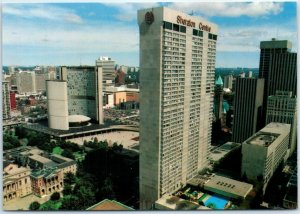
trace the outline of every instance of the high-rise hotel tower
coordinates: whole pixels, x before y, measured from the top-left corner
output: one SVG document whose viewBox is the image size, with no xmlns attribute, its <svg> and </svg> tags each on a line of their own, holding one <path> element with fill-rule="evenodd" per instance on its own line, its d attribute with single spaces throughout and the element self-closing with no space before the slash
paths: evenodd
<svg viewBox="0 0 300 214">
<path fill-rule="evenodd" d="M 140 209 L 150 209 L 154 202 L 165 194 L 173 193 L 181 187 L 199 171 L 207 166 L 211 135 L 214 84 L 217 26 L 200 18 L 188 15 L 184 13 L 163 7 L 138 10 L 138 22 L 140 30 L 140 82 L 141 86 L 140 91 Z"/>
</svg>

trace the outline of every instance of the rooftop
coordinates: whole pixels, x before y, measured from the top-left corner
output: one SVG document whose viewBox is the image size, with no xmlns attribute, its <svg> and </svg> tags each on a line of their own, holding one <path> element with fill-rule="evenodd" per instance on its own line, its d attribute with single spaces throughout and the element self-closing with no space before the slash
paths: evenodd
<svg viewBox="0 0 300 214">
<path fill-rule="evenodd" d="M 116 210 L 122 210 L 129 211 L 134 210 L 134 209 L 123 204 L 114 200 L 105 199 L 100 202 L 86 209 L 88 210 L 92 210 L 96 211 L 103 210 L 109 211 Z"/>
<path fill-rule="evenodd" d="M 211 152 L 211 156 L 210 157 L 212 161 L 217 161 L 224 157 L 233 150 L 239 147 L 240 145 L 241 147 L 241 144 L 232 142 L 228 142 L 224 144 L 219 147 L 218 147 Z"/>
<path fill-rule="evenodd" d="M 235 196 L 237 196 L 245 198 L 250 191 L 252 190 L 253 186 L 252 184 L 247 184 L 249 183 L 242 182 L 225 177 L 217 175 L 215 175 L 211 177 L 211 178 L 208 182 L 204 184 L 204 189 L 208 189 L 208 190 L 212 191 L 216 190 L 217 193 L 225 196 L 230 197 L 230 195 Z"/>
<path fill-rule="evenodd" d="M 278 134 L 263 133 L 259 133 L 259 134 L 254 136 L 254 138 L 253 138 L 247 143 L 255 145 L 266 146 L 266 147 L 273 143 L 277 138 L 278 136 Z"/>
<path fill-rule="evenodd" d="M 268 147 L 274 142 L 278 142 L 281 140 L 282 140 L 289 134 L 291 125 L 290 124 L 278 123 L 272 122 L 267 125 L 262 129 L 258 132 L 246 140 L 244 143 L 249 144 L 261 146 Z"/>
<path fill-rule="evenodd" d="M 91 120 L 91 118 L 83 115 L 69 115 L 68 118 L 69 123 L 74 123 L 87 122 Z"/>
</svg>

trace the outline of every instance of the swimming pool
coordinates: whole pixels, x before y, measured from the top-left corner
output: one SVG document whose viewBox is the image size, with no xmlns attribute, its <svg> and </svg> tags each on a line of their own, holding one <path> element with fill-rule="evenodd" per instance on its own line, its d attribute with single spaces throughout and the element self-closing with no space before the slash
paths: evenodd
<svg viewBox="0 0 300 214">
<path fill-rule="evenodd" d="M 215 196 L 210 196 L 204 203 L 205 206 L 210 207 L 213 209 L 224 209 L 226 205 L 228 202 L 229 201 L 222 198 Z"/>
</svg>

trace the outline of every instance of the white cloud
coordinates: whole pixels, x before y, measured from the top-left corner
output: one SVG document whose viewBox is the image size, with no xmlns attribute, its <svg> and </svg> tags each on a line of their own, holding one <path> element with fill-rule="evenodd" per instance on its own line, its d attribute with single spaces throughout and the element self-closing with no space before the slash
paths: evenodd
<svg viewBox="0 0 300 214">
<path fill-rule="evenodd" d="M 297 51 L 297 34 L 296 29 L 291 29 L 285 26 L 280 27 L 272 25 L 265 25 L 263 26 L 256 26 L 234 27 L 219 27 L 217 50 L 218 51 L 236 52 L 235 51 L 241 52 L 246 51 L 252 52 L 255 51 L 259 51 L 260 41 L 266 41 L 275 38 L 279 40 L 290 40 L 293 45 L 293 51 Z"/>
<path fill-rule="evenodd" d="M 7 24 L 3 28 L 3 45 L 12 45 L 15 47 L 31 47 L 44 50 L 57 50 L 65 52 L 83 53 L 102 52 L 125 52 L 138 51 L 138 43 L 139 39 L 138 34 L 138 28 L 133 26 L 133 27 L 121 25 L 114 25 L 114 28 L 110 25 L 104 25 L 90 26 L 80 25 L 74 29 L 65 29 L 62 27 L 57 26 L 55 27 L 51 26 L 41 30 L 40 26 L 33 24 L 28 25 L 28 24 L 14 26 Z"/>
<path fill-rule="evenodd" d="M 283 3 L 277 2 L 276 3 L 272 2 L 247 2 L 249 3 L 243 2 L 216 2 L 212 3 L 204 2 L 176 2 L 169 4 L 169 7 L 182 11 L 186 13 L 192 13 L 197 14 L 209 17 L 212 16 L 235 17 L 244 16 L 256 17 L 257 16 L 262 16 L 280 13 L 283 9 Z"/>
<path fill-rule="evenodd" d="M 107 6 L 116 8 L 119 12 L 115 17 L 119 20 L 124 21 L 131 21 L 137 18 L 137 10 L 146 8 L 157 7 L 159 6 L 159 3 L 154 3 L 148 2 L 149 3 L 144 2 L 146 3 L 103 3 Z"/>
<path fill-rule="evenodd" d="M 51 6 L 48 4 L 21 4 L 23 5 L 17 4 L 4 4 L 3 9 L 3 13 L 6 14 L 17 16 L 23 18 L 29 19 L 34 18 L 38 18 L 52 20 L 63 20 L 67 22 L 78 24 L 82 24 L 84 22 L 83 21 L 80 16 L 79 16 L 73 11 L 69 9 L 59 7 Z"/>
</svg>

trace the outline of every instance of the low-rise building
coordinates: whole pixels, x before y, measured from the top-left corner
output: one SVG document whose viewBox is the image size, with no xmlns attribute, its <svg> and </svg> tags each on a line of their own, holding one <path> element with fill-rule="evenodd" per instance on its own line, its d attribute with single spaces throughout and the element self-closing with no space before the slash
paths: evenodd
<svg viewBox="0 0 300 214">
<path fill-rule="evenodd" d="M 283 200 L 283 207 L 287 209 L 296 209 L 298 207 L 297 204 L 297 172 L 297 168 L 296 168 L 291 176 L 287 185 L 288 190 L 287 191 L 285 196 Z"/>
<path fill-rule="evenodd" d="M 108 104 L 111 108 L 112 104 L 114 105 L 113 106 L 119 105 L 122 103 L 134 101 L 135 102 L 139 102 L 139 89 L 131 88 L 130 88 L 123 86 L 118 87 L 110 86 L 111 87 L 107 87 L 103 90 L 104 94 L 104 106 Z M 113 100 L 113 103 L 111 103 L 112 102 Z"/>
<path fill-rule="evenodd" d="M 4 204 L 9 201 L 25 196 L 32 193 L 30 176 L 31 170 L 28 168 L 24 167 L 20 167 L 16 164 L 10 164 L 12 163 L 8 164 L 8 165 L 4 164 L 3 175 L 3 200 Z"/>
<path fill-rule="evenodd" d="M 243 142 L 242 147 L 242 176 L 253 182 L 263 182 L 263 191 L 265 191 L 267 185 L 273 174 L 279 165 L 284 159 L 288 150 L 290 130 L 291 124 L 275 123 L 270 123 L 258 132 Z"/>
<path fill-rule="evenodd" d="M 15 161 L 24 167 L 30 167 L 31 171 L 29 174 L 32 188 L 32 192 L 38 196 L 41 197 L 51 194 L 56 191 L 58 192 L 63 190 L 63 182 L 64 174 L 71 172 L 70 173 L 76 174 L 77 169 L 77 165 L 75 160 L 70 159 L 57 154 L 52 154 L 34 147 L 26 146 L 4 151 L 4 159 L 11 160 Z"/>
<path fill-rule="evenodd" d="M 87 209 L 87 210 L 98 211 L 130 211 L 134 210 L 134 209 L 123 204 L 114 200 L 105 199 L 100 202 L 88 208 Z"/>
<path fill-rule="evenodd" d="M 208 191 L 213 192 L 226 197 L 236 199 L 245 199 L 246 197 L 250 192 L 253 188 L 253 185 L 248 183 L 242 182 L 236 180 L 221 176 L 215 175 L 213 175 L 210 180 L 206 183 L 204 185 L 204 189 Z"/>
<path fill-rule="evenodd" d="M 63 181 L 64 175 L 63 170 L 54 168 L 47 168 L 49 169 L 37 170 L 33 171 L 31 174 L 32 189 L 33 193 L 41 197 L 48 195 L 50 195 L 55 192 L 59 192 L 64 189 L 63 188 Z"/>
</svg>

